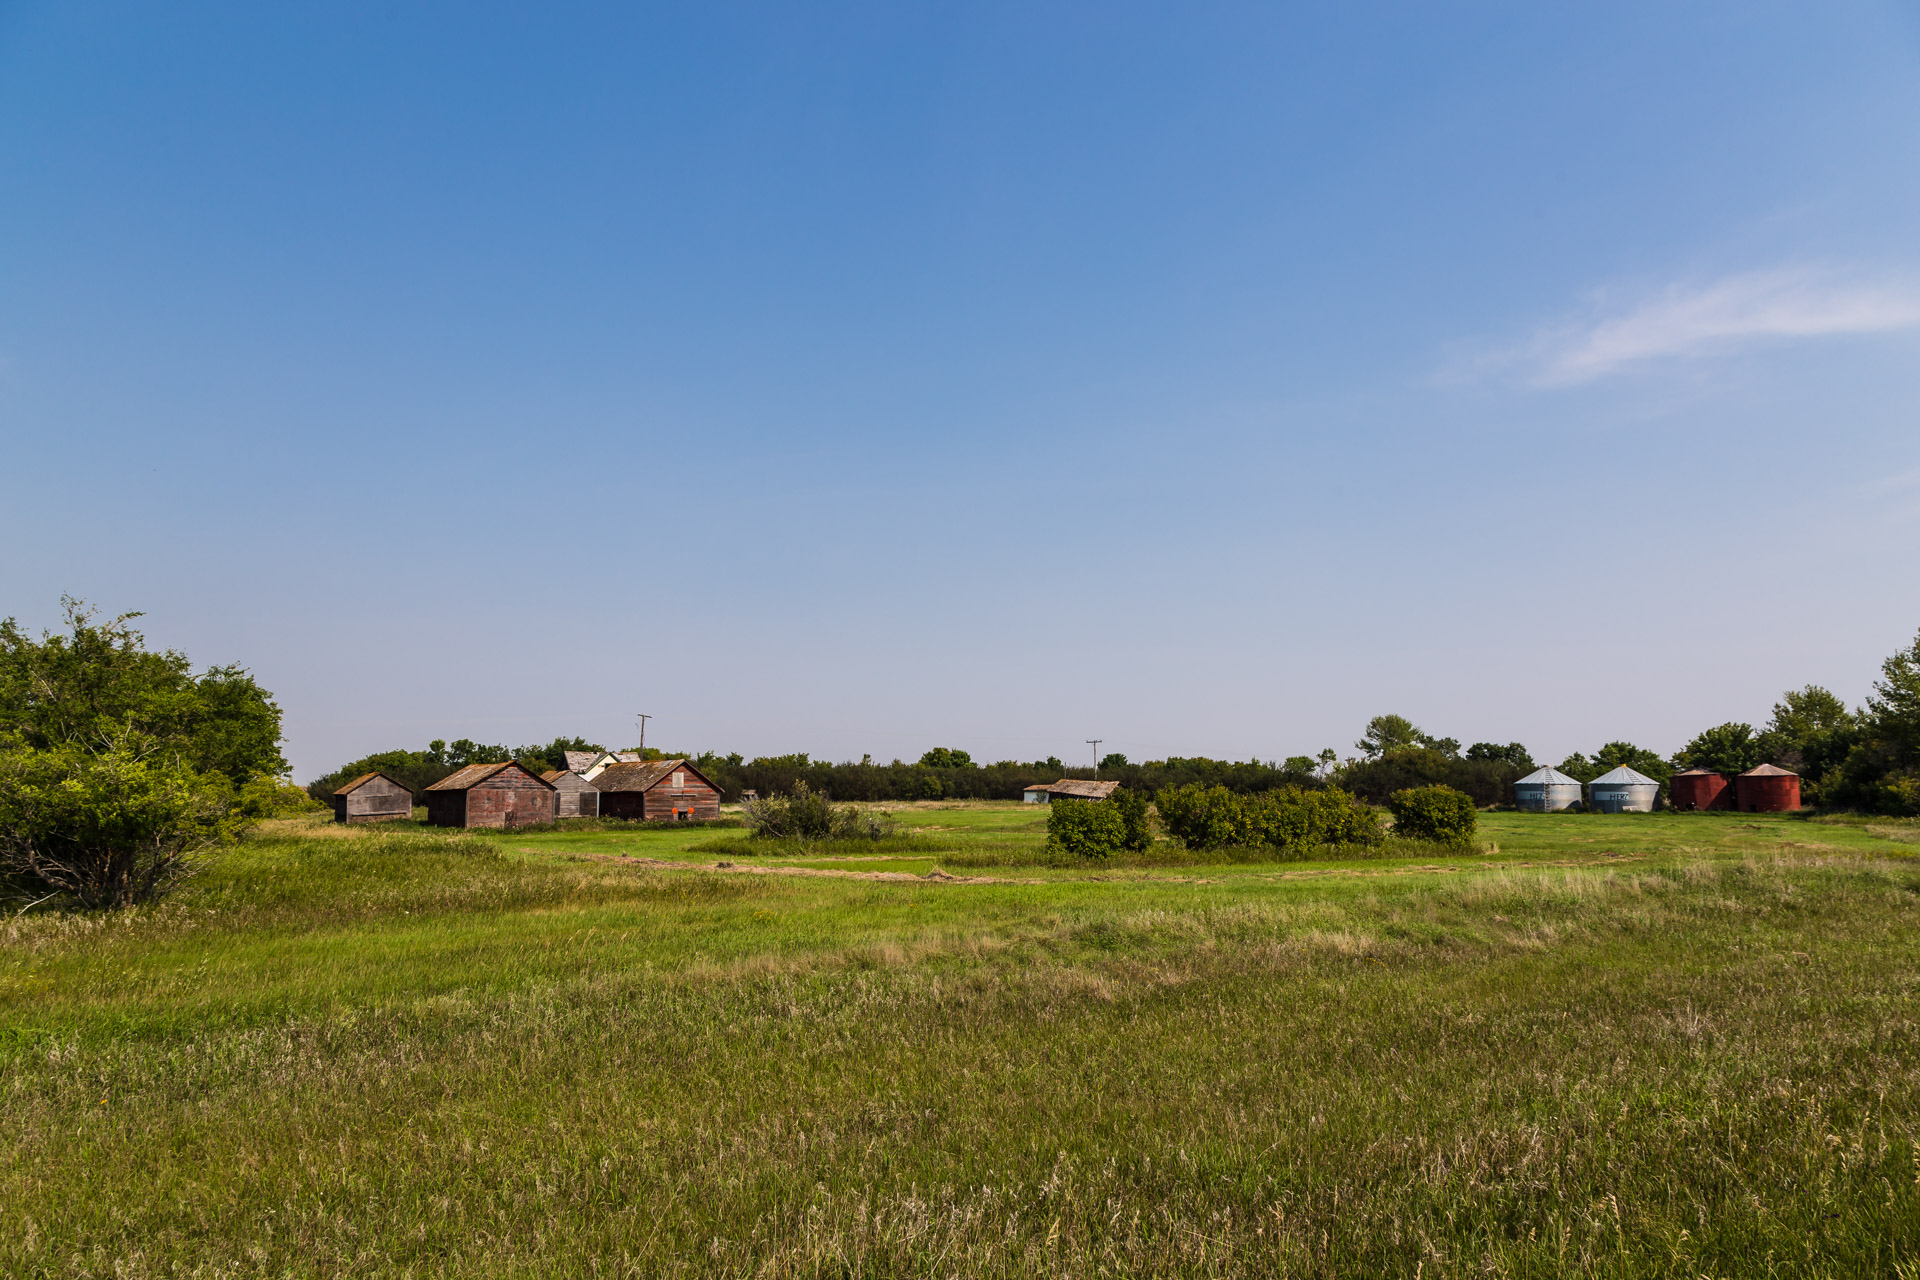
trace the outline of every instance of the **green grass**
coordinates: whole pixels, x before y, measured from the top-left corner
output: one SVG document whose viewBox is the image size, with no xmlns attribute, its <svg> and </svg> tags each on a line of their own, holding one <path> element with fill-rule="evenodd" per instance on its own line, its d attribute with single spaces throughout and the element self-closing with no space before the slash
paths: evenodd
<svg viewBox="0 0 1920 1280">
<path fill-rule="evenodd" d="M 487 836 L 278 823 L 163 905 L 113 917 L 35 913 L 0 923 L 0 1275 L 1530 1276 L 1920 1276 L 1920 863 L 1909 826 L 1730 815 L 1486 815 L 1481 854 L 1405 850 L 1363 861 L 1039 867 L 1045 818 L 1014 804 L 906 809 L 916 852 L 738 855 L 704 849 L 725 832 L 581 828 Z M 1006 861 L 958 867 L 983 849 Z"/>
</svg>

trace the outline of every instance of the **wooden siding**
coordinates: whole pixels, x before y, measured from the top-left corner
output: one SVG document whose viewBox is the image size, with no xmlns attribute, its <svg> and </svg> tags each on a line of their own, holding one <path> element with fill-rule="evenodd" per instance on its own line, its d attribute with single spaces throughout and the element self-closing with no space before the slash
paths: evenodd
<svg viewBox="0 0 1920 1280">
<path fill-rule="evenodd" d="M 549 780 L 556 791 L 557 817 L 593 817 L 599 814 L 599 791 L 577 773 L 562 771 Z"/>
<path fill-rule="evenodd" d="M 428 820 L 432 825 L 497 828 L 501 829 L 553 823 L 556 815 L 555 789 L 517 765 L 510 765 L 463 790 L 427 791 Z"/>
<path fill-rule="evenodd" d="M 600 811 L 603 816 L 656 821 L 691 820 L 712 820 L 720 817 L 720 796 L 718 791 L 687 770 L 681 788 L 674 788 L 671 774 L 643 792 L 605 792 L 600 795 Z"/>
<path fill-rule="evenodd" d="M 373 777 L 347 794 L 334 796 L 335 821 L 343 823 L 372 822 L 407 818 L 411 816 L 414 800 L 409 790 L 383 777 Z"/>
</svg>

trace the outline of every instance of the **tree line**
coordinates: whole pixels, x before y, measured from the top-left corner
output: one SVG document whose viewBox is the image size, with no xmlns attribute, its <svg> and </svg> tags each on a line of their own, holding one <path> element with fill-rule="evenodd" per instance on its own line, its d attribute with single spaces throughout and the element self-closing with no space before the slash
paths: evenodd
<svg viewBox="0 0 1920 1280">
<path fill-rule="evenodd" d="M 797 786 L 847 802 L 1017 798 L 1032 784 L 1100 777 L 1147 796 L 1194 786 L 1251 796 L 1290 788 L 1308 792 L 1332 785 L 1375 805 L 1404 790 L 1439 785 L 1461 792 L 1482 807 L 1513 802 L 1513 783 L 1539 766 L 1521 742 L 1461 744 L 1457 739 L 1431 735 L 1400 714 L 1375 716 L 1344 759 L 1331 749 L 1274 761 L 1176 757 L 1140 763 L 1110 752 L 1094 767 L 1068 767 L 1059 759 L 976 763 L 965 749 L 936 746 L 916 760 L 828 762 L 803 753 L 747 758 L 739 753 L 645 751 L 646 758 L 686 758 L 732 802 L 750 792 L 763 796 L 792 793 Z M 1766 762 L 1800 773 L 1803 799 L 1810 805 L 1888 814 L 1920 814 L 1920 637 L 1912 646 L 1888 657 L 1865 705 L 1852 711 L 1832 692 L 1812 685 L 1783 694 L 1765 725 L 1731 722 L 1705 729 L 1669 758 L 1622 739 L 1564 757 L 1555 767 L 1584 783 L 1624 764 L 1666 786 L 1673 772 L 1698 766 L 1734 775 Z M 557 738 L 550 743 L 518 747 L 434 741 L 423 751 L 394 750 L 360 758 L 309 784 L 314 798 L 327 802 L 334 787 L 361 773 L 382 770 L 417 793 L 470 762 L 515 759 L 537 770 L 564 767 L 564 751 L 606 749 L 582 738 Z"/>
</svg>

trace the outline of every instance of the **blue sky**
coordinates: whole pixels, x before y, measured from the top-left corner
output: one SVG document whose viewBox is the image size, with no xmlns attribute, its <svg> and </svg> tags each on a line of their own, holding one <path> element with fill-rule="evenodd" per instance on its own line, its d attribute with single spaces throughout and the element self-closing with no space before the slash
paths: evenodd
<svg viewBox="0 0 1920 1280">
<path fill-rule="evenodd" d="M 1278 756 L 1349 746 L 1369 715 L 1394 710 L 1463 741 L 1520 739 L 1545 759 L 1621 737 L 1667 752 L 1712 722 L 1762 719 L 1781 690 L 1817 681 L 1856 701 L 1920 615 L 1920 8 L 1894 4 L 1290 5 L 128 5 L 0 5 L 0 533 L 0 612 L 52 626 L 62 592 L 145 614 L 148 635 L 205 663 L 242 661 L 281 697 L 297 776 L 426 738 L 631 740 L 637 710 L 663 746 L 888 758 L 952 744 L 987 759 L 1086 754 Z"/>
</svg>

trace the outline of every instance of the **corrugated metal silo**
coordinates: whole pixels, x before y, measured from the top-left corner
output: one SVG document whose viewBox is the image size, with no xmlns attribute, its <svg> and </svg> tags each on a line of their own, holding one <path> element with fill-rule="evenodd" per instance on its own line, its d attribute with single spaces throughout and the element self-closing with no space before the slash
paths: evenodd
<svg viewBox="0 0 1920 1280">
<path fill-rule="evenodd" d="M 1514 783 L 1516 803 L 1520 809 L 1532 812 L 1547 812 L 1564 811 L 1579 803 L 1582 798 L 1582 786 L 1577 780 L 1551 767 L 1543 767 Z"/>
<path fill-rule="evenodd" d="M 1592 807 L 1602 813 L 1652 812 L 1658 797 L 1659 783 L 1627 766 L 1620 766 L 1588 783 L 1588 793 Z"/>
<path fill-rule="evenodd" d="M 1671 808 L 1680 811 L 1726 810 L 1733 807 L 1733 791 L 1727 778 L 1718 772 L 1700 767 L 1695 767 L 1673 774 L 1669 781 Z"/>
<path fill-rule="evenodd" d="M 1737 776 L 1734 785 L 1737 807 L 1744 812 L 1794 812 L 1800 808 L 1800 780 L 1798 774 L 1770 764 L 1764 764 Z"/>
</svg>

